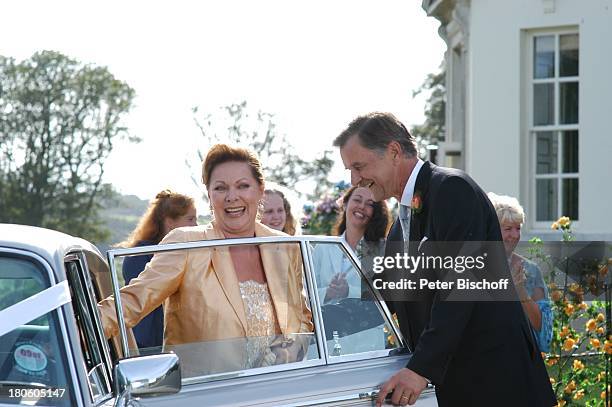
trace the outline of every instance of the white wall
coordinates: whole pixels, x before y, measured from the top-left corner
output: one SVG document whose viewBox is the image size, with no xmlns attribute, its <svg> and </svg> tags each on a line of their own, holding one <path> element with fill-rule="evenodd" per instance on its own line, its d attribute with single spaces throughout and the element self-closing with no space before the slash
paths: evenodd
<svg viewBox="0 0 612 407">
<path fill-rule="evenodd" d="M 470 125 L 466 169 L 485 190 L 517 196 L 527 205 L 529 189 L 526 183 L 529 179 L 527 171 L 530 158 L 526 143 L 526 128 L 521 110 L 525 105 L 524 97 L 526 76 L 521 77 L 525 55 L 522 33 L 526 30 L 557 27 L 578 26 L 580 38 L 580 56 L 579 169 L 580 173 L 579 200 L 579 225 L 576 231 L 585 239 L 612 239 L 612 0 L 554 0 L 554 13 L 544 13 L 544 5 L 550 1 L 534 0 L 471 0 L 469 47 L 469 91 L 468 112 Z M 526 207 L 534 213 L 536 209 Z"/>
</svg>

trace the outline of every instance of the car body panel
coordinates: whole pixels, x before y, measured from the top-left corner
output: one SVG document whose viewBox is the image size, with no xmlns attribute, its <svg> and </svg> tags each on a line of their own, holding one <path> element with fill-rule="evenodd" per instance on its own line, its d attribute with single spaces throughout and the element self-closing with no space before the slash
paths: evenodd
<svg viewBox="0 0 612 407">
<path fill-rule="evenodd" d="M 373 405 L 373 395 L 381 384 L 405 365 L 410 356 L 399 331 L 392 321 L 385 304 L 381 301 L 381 306 L 399 341 L 400 350 L 371 352 L 330 358 L 323 334 L 316 335 L 320 358 L 312 361 L 256 369 L 184 380 L 181 390 L 177 394 L 138 399 L 142 406 L 157 406 L 198 405 L 225 406 L 248 405 L 252 406 Z M 65 263 L 67 258 L 78 261 L 87 277 L 83 279 L 85 286 L 92 285 L 96 291 L 95 296 L 91 287 L 85 289 L 83 295 L 105 297 L 119 289 L 115 259 L 130 254 L 143 254 L 158 251 L 224 245 L 294 242 L 300 245 L 305 266 L 305 281 L 313 303 L 313 317 L 316 330 L 322 330 L 323 320 L 313 272 L 312 251 L 307 247 L 311 241 L 341 244 L 353 263 L 359 263 L 344 241 L 338 238 L 308 236 L 290 237 L 272 237 L 192 242 L 159 246 L 146 246 L 129 249 L 116 249 L 108 252 L 106 263 L 98 249 L 87 241 L 58 232 L 40 228 L 16 225 L 0 225 L 0 256 L 7 253 L 20 253 L 44 264 L 50 275 L 52 285 L 68 279 Z M 68 357 L 68 367 L 78 406 L 113 405 L 117 402 L 116 394 L 109 393 L 92 402 L 89 393 L 87 375 L 74 309 L 69 303 L 56 310 L 62 329 L 62 338 Z M 121 344 L 117 340 L 111 347 L 117 357 L 130 351 L 128 341 L 131 330 L 120 328 Z M 425 407 L 437 405 L 433 389 L 428 388 L 417 402 L 416 406 Z M 98 314 L 91 316 L 94 325 L 99 325 L 100 319 Z M 112 371 L 111 362 L 105 363 L 104 371 Z M 113 276 L 113 284 L 106 280 L 106 273 Z M 94 273 L 89 268 L 97 269 Z"/>
<path fill-rule="evenodd" d="M 207 405 L 223 407 L 242 405 L 267 407 L 320 405 L 325 406 L 358 405 L 371 406 L 373 398 L 365 395 L 378 389 L 372 383 L 382 383 L 406 364 L 409 355 L 363 361 L 342 363 L 334 365 L 294 370 L 291 375 L 280 372 L 252 377 L 236 378 L 219 382 L 196 384 L 185 386 L 177 395 L 153 399 L 141 400 L 144 406 L 168 406 L 177 401 L 182 405 Z M 416 405 L 420 407 L 437 406 L 433 389 L 427 389 Z"/>
</svg>

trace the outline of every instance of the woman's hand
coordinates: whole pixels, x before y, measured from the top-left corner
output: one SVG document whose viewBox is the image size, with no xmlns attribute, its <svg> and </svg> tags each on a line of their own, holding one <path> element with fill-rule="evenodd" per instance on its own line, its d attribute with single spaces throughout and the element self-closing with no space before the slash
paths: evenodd
<svg viewBox="0 0 612 407">
<path fill-rule="evenodd" d="M 348 282 L 346 278 L 346 273 L 342 272 L 334 275 L 327 288 L 324 303 L 335 299 L 345 298 L 348 296 L 349 290 Z"/>
<path fill-rule="evenodd" d="M 276 355 L 269 347 L 266 351 L 266 352 L 262 358 L 260 363 L 259 366 L 262 367 L 274 365 L 276 362 Z"/>
<path fill-rule="evenodd" d="M 524 265 L 522 260 L 517 256 L 513 255 L 510 265 L 511 271 L 511 275 L 514 283 L 517 287 L 526 283 L 526 277 Z"/>
<path fill-rule="evenodd" d="M 302 343 L 298 340 L 284 336 L 281 336 L 281 342 L 271 346 L 271 351 L 275 354 L 275 359 L 274 364 L 280 364 L 289 363 L 301 360 L 300 355 L 302 351 Z"/>
<path fill-rule="evenodd" d="M 510 264 L 511 272 L 512 279 L 517 291 L 518 296 L 521 301 L 526 301 L 530 299 L 529 295 L 526 288 L 526 274 L 524 265 L 523 261 L 520 257 L 513 254 L 512 259 Z"/>
</svg>

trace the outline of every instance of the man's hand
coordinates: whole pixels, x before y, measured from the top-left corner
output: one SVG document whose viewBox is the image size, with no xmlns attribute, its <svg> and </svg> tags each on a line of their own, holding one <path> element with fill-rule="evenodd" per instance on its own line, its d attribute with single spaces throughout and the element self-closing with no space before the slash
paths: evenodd
<svg viewBox="0 0 612 407">
<path fill-rule="evenodd" d="M 375 405 L 378 407 L 382 406 L 387 394 L 393 391 L 391 401 L 393 405 L 398 405 L 402 406 L 414 404 L 423 390 L 427 387 L 428 381 L 423 377 L 408 368 L 403 368 L 386 382 L 381 388 Z"/>
</svg>

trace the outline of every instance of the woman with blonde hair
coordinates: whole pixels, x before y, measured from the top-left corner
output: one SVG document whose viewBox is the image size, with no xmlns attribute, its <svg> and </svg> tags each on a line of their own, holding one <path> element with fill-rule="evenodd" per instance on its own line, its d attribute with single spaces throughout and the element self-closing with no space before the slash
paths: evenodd
<svg viewBox="0 0 612 407">
<path fill-rule="evenodd" d="M 264 192 L 265 195 L 263 209 L 261 217 L 261 223 L 274 229 L 279 230 L 292 236 L 296 234 L 297 230 L 297 221 L 292 213 L 291 205 L 284 193 L 277 189 L 266 189 Z"/>
<path fill-rule="evenodd" d="M 141 218 L 137 226 L 126 240 L 118 244 L 119 247 L 127 248 L 158 244 L 166 234 L 177 227 L 197 225 L 197 214 L 193 199 L 185 195 L 166 189 L 157 194 L 155 198 L 151 201 L 145 213 Z M 132 329 L 139 348 L 148 348 L 161 346 L 163 339 L 163 311 L 161 305 L 146 316 L 136 325 Z M 129 256 L 123 260 L 122 272 L 126 286 L 143 271 L 147 263 L 152 259 L 152 255 Z"/>
<path fill-rule="evenodd" d="M 553 316 L 547 289 L 538 265 L 514 252 L 521 238 L 521 229 L 525 219 L 525 212 L 517 199 L 513 197 L 489 192 L 488 196 L 496 211 L 499 221 L 504 246 L 513 281 L 524 311 L 528 318 L 541 352 L 549 352 L 552 338 L 552 332 Z"/>
</svg>

